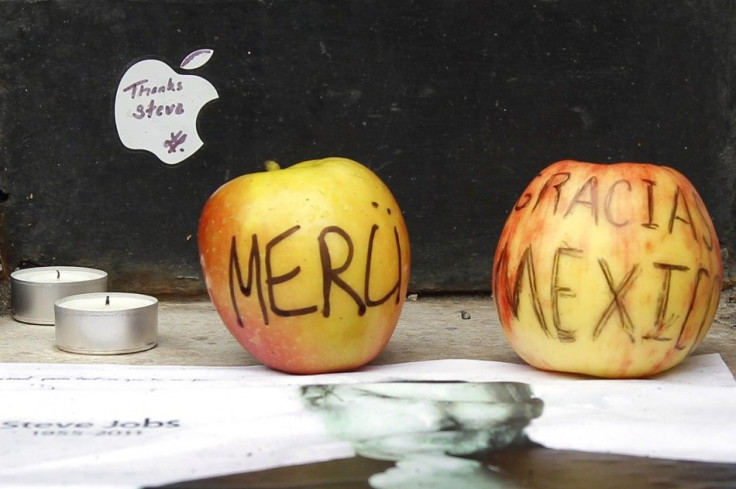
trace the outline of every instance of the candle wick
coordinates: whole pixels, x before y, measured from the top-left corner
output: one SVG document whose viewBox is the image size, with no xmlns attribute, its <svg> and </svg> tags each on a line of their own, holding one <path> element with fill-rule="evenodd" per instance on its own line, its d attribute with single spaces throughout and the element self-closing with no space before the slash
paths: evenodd
<svg viewBox="0 0 736 489">
<path fill-rule="evenodd" d="M 60 280 L 60 272 L 57 268 L 56 272 L 57 274 L 57 280 Z"/>
<path fill-rule="evenodd" d="M 108 294 L 106 297 L 105 306 L 109 306 L 110 304 L 110 297 Z"/>
</svg>

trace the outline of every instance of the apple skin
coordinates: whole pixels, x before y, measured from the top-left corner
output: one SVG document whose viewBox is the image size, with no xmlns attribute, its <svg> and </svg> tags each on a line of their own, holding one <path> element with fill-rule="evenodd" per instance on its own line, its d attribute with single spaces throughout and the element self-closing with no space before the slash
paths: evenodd
<svg viewBox="0 0 736 489">
<path fill-rule="evenodd" d="M 492 292 L 504 332 L 517 355 L 536 368 L 611 378 L 645 377 L 662 372 L 680 363 L 696 348 L 710 327 L 718 306 L 723 274 L 721 251 L 714 227 L 704 203 L 691 183 L 682 174 L 668 167 L 634 163 L 597 164 L 563 160 L 547 167 L 532 181 L 511 210 L 495 251 L 492 274 Z"/>
<path fill-rule="evenodd" d="M 200 260 L 208 292 L 223 322 L 241 345 L 262 363 L 276 370 L 299 374 L 309 374 L 353 370 L 373 360 L 386 346 L 396 326 L 406 296 L 410 272 L 410 245 L 407 229 L 400 208 L 387 186 L 367 167 L 346 158 L 331 157 L 303 162 L 290 167 L 240 176 L 223 185 L 206 202 L 200 218 L 198 236 Z"/>
</svg>

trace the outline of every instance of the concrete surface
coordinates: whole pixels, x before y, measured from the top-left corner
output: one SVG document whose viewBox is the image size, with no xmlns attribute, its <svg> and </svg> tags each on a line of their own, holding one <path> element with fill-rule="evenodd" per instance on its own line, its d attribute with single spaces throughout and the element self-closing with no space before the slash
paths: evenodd
<svg viewBox="0 0 736 489">
<path fill-rule="evenodd" d="M 54 330 L 52 326 L 37 326 L 16 322 L 7 313 L 0 316 L 0 362 L 77 363 L 95 363 L 151 365 L 241 366 L 259 364 L 231 336 L 208 300 L 161 299 L 159 314 L 159 345 L 148 351 L 124 355 L 91 356 L 67 353 L 59 350 L 54 346 Z M 375 365 L 450 358 L 460 358 L 523 363 L 510 347 L 503 335 L 492 299 L 486 296 L 426 296 L 406 301 L 397 329 L 388 346 L 373 363 Z M 723 292 L 718 314 L 708 334 L 694 354 L 720 353 L 732 372 L 736 372 L 736 290 Z"/>
</svg>

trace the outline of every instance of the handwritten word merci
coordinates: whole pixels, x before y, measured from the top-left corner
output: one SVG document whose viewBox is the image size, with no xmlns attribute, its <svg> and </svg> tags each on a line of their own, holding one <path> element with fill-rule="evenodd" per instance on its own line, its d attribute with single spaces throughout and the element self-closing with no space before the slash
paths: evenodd
<svg viewBox="0 0 736 489">
<path fill-rule="evenodd" d="M 184 88 L 182 81 L 175 82 L 170 77 L 166 83 L 150 85 L 148 79 L 141 79 L 121 89 L 124 93 L 129 92 L 132 100 L 142 97 L 151 97 L 157 94 L 164 94 L 170 92 L 181 92 Z M 156 103 L 155 99 L 151 98 L 147 105 L 142 104 L 138 104 L 132 116 L 137 119 L 167 116 L 184 114 L 184 107 L 183 103 L 179 102 L 168 104 L 160 104 Z"/>
<path fill-rule="evenodd" d="M 379 226 L 374 224 L 371 228 L 363 264 L 353 265 L 354 244 L 351 235 L 339 226 L 326 226 L 315 240 L 313 252 L 319 257 L 321 268 L 321 278 L 323 298 L 321 306 L 314 304 L 299 308 L 285 309 L 277 305 L 278 286 L 295 278 L 302 270 L 298 265 L 286 274 L 274 275 L 272 264 L 273 249 L 300 231 L 301 227 L 297 225 L 286 230 L 267 242 L 265 246 L 265 258 L 262 263 L 260 245 L 258 235 L 254 233 L 250 239 L 250 250 L 247 256 L 247 272 L 243 272 L 242 253 L 239 249 L 237 236 L 232 237 L 229 261 L 229 282 L 231 302 L 236 312 L 239 326 L 243 327 L 244 323 L 239 311 L 237 301 L 237 295 L 249 297 L 254 291 L 257 295 L 264 323 L 269 324 L 269 309 L 274 315 L 283 317 L 298 316 L 316 313 L 321 310 L 323 317 L 328 318 L 332 312 L 330 303 L 333 286 L 342 290 L 355 302 L 357 316 L 364 316 L 367 308 L 379 306 L 394 296 L 394 303 L 399 304 L 401 285 L 404 280 L 401 257 L 402 252 L 398 232 L 394 225 L 393 231 L 397 260 L 396 281 L 392 287 L 379 297 L 372 297 L 370 291 L 374 242 L 379 231 Z M 328 237 L 338 237 L 348 249 L 348 257 L 338 265 L 334 263 Z M 352 266 L 364 266 L 362 287 L 355 287 L 347 282 L 341 275 Z M 262 268 L 265 269 L 265 282 L 262 278 Z M 266 297 L 264 297 L 263 282 L 266 286 Z"/>
</svg>

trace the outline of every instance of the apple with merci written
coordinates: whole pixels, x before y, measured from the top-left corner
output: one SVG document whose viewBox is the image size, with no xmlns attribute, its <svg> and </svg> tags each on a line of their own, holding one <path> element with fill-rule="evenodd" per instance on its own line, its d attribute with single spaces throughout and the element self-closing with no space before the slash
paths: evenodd
<svg viewBox="0 0 736 489">
<path fill-rule="evenodd" d="M 242 346 L 265 365 L 284 372 L 305 374 L 352 370 L 368 363 L 384 349 L 396 327 L 406 295 L 410 272 L 410 246 L 407 228 L 398 204 L 388 188 L 376 174 L 361 164 L 345 158 L 333 157 L 307 161 L 282 169 L 274 162 L 267 163 L 267 171 L 243 175 L 223 185 L 206 202 L 200 218 L 198 236 L 200 260 L 208 292 L 225 325 Z"/>
<path fill-rule="evenodd" d="M 649 376 L 666 370 L 683 361 L 699 344 L 707 332 L 718 308 L 723 272 L 719 240 L 704 202 L 688 179 L 672 168 L 639 163 L 595 164 L 562 160 L 547 167 L 530 183 L 513 208 L 504 227 L 495 252 L 492 275 L 492 291 L 503 329 L 514 350 L 529 364 L 542 369 L 617 378 Z"/>
</svg>

